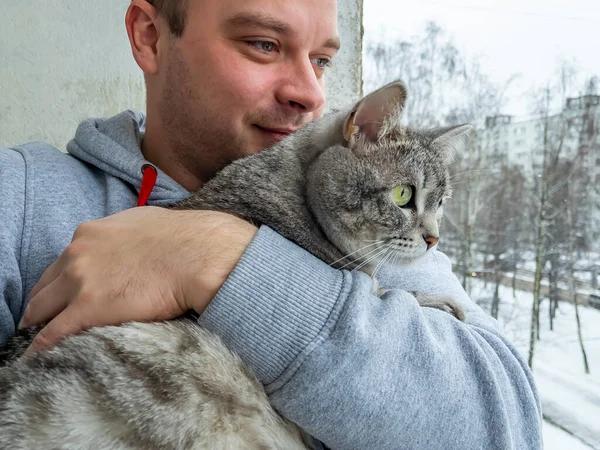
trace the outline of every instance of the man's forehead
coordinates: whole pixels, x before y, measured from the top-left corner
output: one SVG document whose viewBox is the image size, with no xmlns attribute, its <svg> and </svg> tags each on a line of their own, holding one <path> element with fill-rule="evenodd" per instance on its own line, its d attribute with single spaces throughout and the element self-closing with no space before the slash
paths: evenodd
<svg viewBox="0 0 600 450">
<path fill-rule="evenodd" d="M 222 19 L 227 27 L 264 28 L 283 35 L 294 37 L 303 36 L 309 32 L 322 41 L 319 45 L 336 50 L 339 49 L 340 43 L 337 32 L 337 8 L 335 0 L 225 0 L 221 3 Z"/>
</svg>

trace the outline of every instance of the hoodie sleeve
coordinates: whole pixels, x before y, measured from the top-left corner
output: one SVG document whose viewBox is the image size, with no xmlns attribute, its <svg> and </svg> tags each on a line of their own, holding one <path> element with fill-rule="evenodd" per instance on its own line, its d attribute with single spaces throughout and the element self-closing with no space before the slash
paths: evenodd
<svg viewBox="0 0 600 450">
<path fill-rule="evenodd" d="M 17 320 L 22 315 L 23 299 L 23 287 L 20 266 L 25 216 L 25 190 L 26 171 L 25 162 L 21 154 L 13 150 L 7 149 L 0 149 L 0 344 L 4 342 L 14 334 Z"/>
<path fill-rule="evenodd" d="M 443 311 L 420 307 L 413 296 L 401 289 L 392 289 L 381 297 L 374 296 L 372 280 L 366 274 L 335 270 L 268 228 L 262 227 L 227 281 L 199 320 L 202 325 L 218 334 L 257 374 L 276 409 L 332 449 L 541 449 L 541 415 L 539 402 L 531 374 L 523 360 L 499 330 L 497 324 L 469 299 L 452 273 L 449 260 L 442 253 L 433 254 L 434 263 L 423 269 L 421 274 L 397 271 L 398 279 L 413 277 L 411 289 L 459 297 L 469 316 L 464 324 Z"/>
</svg>

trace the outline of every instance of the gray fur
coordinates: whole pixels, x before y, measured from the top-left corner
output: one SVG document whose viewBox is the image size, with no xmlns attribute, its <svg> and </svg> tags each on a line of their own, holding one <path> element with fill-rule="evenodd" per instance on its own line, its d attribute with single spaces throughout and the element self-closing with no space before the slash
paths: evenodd
<svg viewBox="0 0 600 450">
<path fill-rule="evenodd" d="M 65 340 L 54 349 L 14 360 L 15 347 L 3 354 L 8 364 L 0 369 L 0 440 L 7 448 L 182 449 L 275 449 L 310 448 L 311 440 L 272 409 L 259 381 L 215 336 L 201 329 L 192 319 L 184 318 L 175 321 L 147 324 L 131 323 L 116 327 L 97 328 Z M 411 262 L 428 251 L 424 236 L 438 236 L 442 201 L 450 195 L 448 164 L 469 130 L 467 126 L 421 132 L 401 126 L 401 112 L 407 95 L 403 84 L 395 82 L 371 94 L 349 111 L 327 115 L 267 150 L 231 163 L 196 193 L 172 209 L 211 209 L 233 213 L 258 225 L 265 224 L 333 266 L 376 274 L 379 263 Z M 451 299 L 415 294 L 422 306 L 439 308 L 464 320 L 464 311 Z M 414 201 L 402 209 L 392 201 L 390 191 L 398 185 L 414 185 Z M 14 340 L 22 350 L 28 339 Z"/>
<path fill-rule="evenodd" d="M 78 336 L 67 338 L 55 349 L 22 358 L 0 370 L 0 440 L 2 447 L 13 450 L 47 448 L 76 449 L 306 449 L 298 428 L 282 419 L 271 407 L 260 383 L 237 356 L 228 351 L 216 336 L 202 329 L 188 319 L 160 323 L 131 323 L 118 327 L 95 328 Z"/>
<path fill-rule="evenodd" d="M 42 328 L 42 326 L 35 326 L 31 327 L 18 329 L 15 335 L 5 344 L 0 347 L 0 367 L 5 365 L 21 356 L 29 346 L 37 334 Z"/>
</svg>

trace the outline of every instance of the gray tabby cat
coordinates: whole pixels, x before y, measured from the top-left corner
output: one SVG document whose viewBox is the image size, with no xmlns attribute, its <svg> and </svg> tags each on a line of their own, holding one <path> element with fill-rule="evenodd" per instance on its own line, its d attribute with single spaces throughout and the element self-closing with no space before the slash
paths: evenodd
<svg viewBox="0 0 600 450">
<path fill-rule="evenodd" d="M 130 323 L 120 326 L 97 328 L 67 339 L 54 349 L 12 360 L 0 370 L 0 440 L 2 447 L 13 450 L 39 448 L 105 449 L 305 449 L 313 443 L 297 426 L 284 420 L 272 408 L 260 383 L 249 369 L 214 336 L 188 318 L 159 323 Z M 414 261 L 437 242 L 443 202 L 450 194 L 448 164 L 470 130 L 468 125 L 422 133 L 402 127 L 400 120 L 407 93 L 403 84 L 395 81 L 364 98 L 348 112 L 328 114 L 269 149 L 231 163 L 189 199 L 172 207 L 176 209 L 211 209 L 230 212 L 256 224 L 265 224 L 336 268 L 361 269 L 374 275 L 379 264 Z M 420 305 L 440 308 L 464 320 L 463 310 L 450 299 L 417 295 Z"/>
</svg>

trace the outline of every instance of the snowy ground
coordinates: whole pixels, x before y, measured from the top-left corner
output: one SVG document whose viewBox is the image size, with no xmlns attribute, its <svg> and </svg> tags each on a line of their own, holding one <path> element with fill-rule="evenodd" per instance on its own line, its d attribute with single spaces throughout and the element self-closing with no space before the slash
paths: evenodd
<svg viewBox="0 0 600 450">
<path fill-rule="evenodd" d="M 578 341 L 574 305 L 565 303 L 559 305 L 554 324 L 554 331 L 550 331 L 547 308 L 549 304 L 545 301 L 541 304 L 540 333 L 541 340 L 536 342 L 533 370 L 542 403 L 543 412 L 548 421 L 545 421 L 544 437 L 546 450 L 600 449 L 600 311 L 590 308 L 579 307 L 583 337 L 591 373 L 587 376 L 584 371 L 582 354 Z M 532 293 L 517 291 L 514 299 L 511 287 L 500 286 L 500 321 L 503 325 L 508 336 L 527 359 L 528 353 L 532 298 Z M 486 308 L 486 303 L 491 300 L 493 289 L 491 282 L 485 287 L 483 281 L 478 280 L 473 283 L 472 298 Z M 551 425 L 549 421 L 559 426 Z"/>
<path fill-rule="evenodd" d="M 566 432 L 544 421 L 544 434 L 545 450 L 589 450 L 594 448 L 587 445 Z"/>
</svg>

